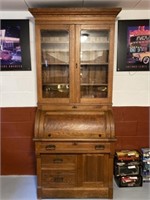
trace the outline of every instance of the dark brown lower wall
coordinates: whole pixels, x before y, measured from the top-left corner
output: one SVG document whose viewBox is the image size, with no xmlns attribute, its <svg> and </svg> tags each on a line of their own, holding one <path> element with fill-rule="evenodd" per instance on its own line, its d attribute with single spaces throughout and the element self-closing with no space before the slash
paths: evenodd
<svg viewBox="0 0 150 200">
<path fill-rule="evenodd" d="M 25 107 L 26 108 L 2 108 L 1 111 L 1 174 L 4 175 L 30 175 L 35 174 L 35 164 L 34 145 L 32 138 L 33 140 L 34 127 L 34 123 L 36 108 L 32 107 L 33 108 L 29 108 Z"/>
<path fill-rule="evenodd" d="M 1 175 L 34 175 L 36 166 L 35 162 L 34 147 L 33 139 L 34 127 L 34 122 L 36 107 L 26 108 L 1 108 Z M 139 149 L 142 147 L 149 147 L 149 115 L 150 107 L 113 107 L 115 122 L 117 142 L 116 143 L 116 150 L 123 149 Z"/>
<path fill-rule="evenodd" d="M 149 147 L 150 143 L 149 137 L 150 135 L 150 107 L 113 107 L 114 116 L 115 120 L 115 127 L 117 140 L 116 145 L 116 150 L 123 149 L 135 149 L 140 150 L 140 148 L 145 147 Z"/>
</svg>

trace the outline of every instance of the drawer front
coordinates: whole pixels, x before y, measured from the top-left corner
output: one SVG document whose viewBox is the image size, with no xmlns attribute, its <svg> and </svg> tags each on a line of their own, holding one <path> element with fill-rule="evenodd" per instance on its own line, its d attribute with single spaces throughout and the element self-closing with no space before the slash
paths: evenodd
<svg viewBox="0 0 150 200">
<path fill-rule="evenodd" d="M 37 144 L 36 145 L 36 152 L 43 153 L 55 153 L 53 152 L 62 153 L 109 153 L 110 151 L 110 143 L 92 142 L 42 142 Z"/>
<path fill-rule="evenodd" d="M 76 185 L 76 179 L 75 172 L 73 171 L 67 171 L 63 170 L 59 171 L 60 170 L 56 171 L 58 170 L 53 171 L 47 170 L 42 170 L 42 174 L 41 178 L 42 182 L 42 186 L 47 188 L 58 187 L 56 188 L 63 187 L 72 187 Z"/>
<path fill-rule="evenodd" d="M 58 168 L 62 169 L 66 168 L 68 169 L 72 168 L 75 169 L 75 168 L 77 161 L 77 156 L 75 155 L 70 155 L 58 154 L 54 155 L 50 154 L 50 155 L 45 154 L 43 155 L 42 153 L 41 158 L 41 162 L 43 169 L 44 167 L 47 168 L 45 167 L 52 168 Z"/>
</svg>

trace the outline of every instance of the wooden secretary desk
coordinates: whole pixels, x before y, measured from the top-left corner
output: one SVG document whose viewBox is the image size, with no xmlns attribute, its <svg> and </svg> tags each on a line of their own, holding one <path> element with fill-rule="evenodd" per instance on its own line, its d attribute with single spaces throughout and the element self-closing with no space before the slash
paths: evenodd
<svg viewBox="0 0 150 200">
<path fill-rule="evenodd" d="M 33 8 L 29 10 L 35 18 L 37 66 L 38 100 L 38 105 L 35 122 L 35 133 L 34 137 L 37 166 L 37 193 L 39 199 L 44 198 L 113 198 L 113 187 L 112 183 L 113 177 L 113 162 L 115 137 L 114 124 L 112 110 L 112 85 L 113 71 L 114 33 L 115 19 L 121 8 L 115 8 L 105 9 L 97 8 Z"/>
</svg>

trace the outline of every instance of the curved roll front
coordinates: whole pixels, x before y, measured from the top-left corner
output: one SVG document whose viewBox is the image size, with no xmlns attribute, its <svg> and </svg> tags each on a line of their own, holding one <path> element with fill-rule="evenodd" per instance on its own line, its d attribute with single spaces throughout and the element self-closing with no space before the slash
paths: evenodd
<svg viewBox="0 0 150 200">
<path fill-rule="evenodd" d="M 94 139 L 111 139 L 115 138 L 114 125 L 113 115 L 111 110 L 109 110 L 98 112 L 93 112 L 81 113 L 83 112 L 74 113 L 68 112 L 68 113 L 44 111 L 40 110 L 37 110 L 35 124 L 35 139 L 75 139 L 80 140 L 89 139 L 87 140 Z"/>
</svg>

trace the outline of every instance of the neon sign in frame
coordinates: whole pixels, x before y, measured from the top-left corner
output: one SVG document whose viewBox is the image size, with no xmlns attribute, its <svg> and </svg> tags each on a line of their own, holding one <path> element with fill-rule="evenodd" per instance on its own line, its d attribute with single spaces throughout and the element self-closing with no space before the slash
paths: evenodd
<svg viewBox="0 0 150 200">
<path fill-rule="evenodd" d="M 150 69 L 150 31 L 149 20 L 119 20 L 118 23 L 118 40 L 117 67 L 117 71 L 149 71 Z"/>
<path fill-rule="evenodd" d="M 0 71 L 26 71 L 31 70 L 31 65 L 30 50 L 29 31 L 29 20 L 1 20 L 0 37 L 0 63 L 1 63 L 0 67 Z"/>
</svg>

